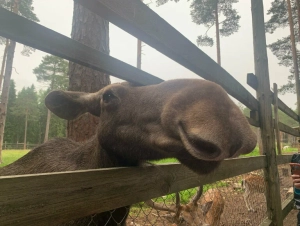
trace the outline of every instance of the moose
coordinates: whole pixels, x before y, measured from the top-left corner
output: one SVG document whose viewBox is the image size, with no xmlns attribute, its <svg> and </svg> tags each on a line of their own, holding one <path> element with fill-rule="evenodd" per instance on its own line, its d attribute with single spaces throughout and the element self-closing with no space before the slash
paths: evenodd
<svg viewBox="0 0 300 226">
<path fill-rule="evenodd" d="M 206 174 L 215 170 L 223 159 L 237 156 L 251 152 L 256 145 L 256 136 L 251 129 L 245 117 L 223 88 L 213 82 L 200 79 L 178 79 L 163 82 L 155 85 L 141 86 L 127 82 L 109 85 L 94 93 L 87 93 L 55 90 L 49 93 L 45 99 L 46 107 L 59 117 L 68 120 L 73 120 L 85 113 L 89 113 L 99 117 L 99 123 L 94 137 L 84 143 L 78 143 L 66 138 L 60 138 L 49 141 L 37 147 L 21 158 L 13 163 L 0 169 L 0 176 L 68 171 L 103 168 L 141 166 L 145 161 L 167 158 L 176 158 L 184 165 L 198 174 Z M 61 225 L 88 225 L 92 221 L 97 225 L 115 226 L 120 225 L 126 225 L 126 220 L 129 210 L 129 206 L 110 211 L 78 219 L 68 222 L 57 222 Z"/>
</svg>

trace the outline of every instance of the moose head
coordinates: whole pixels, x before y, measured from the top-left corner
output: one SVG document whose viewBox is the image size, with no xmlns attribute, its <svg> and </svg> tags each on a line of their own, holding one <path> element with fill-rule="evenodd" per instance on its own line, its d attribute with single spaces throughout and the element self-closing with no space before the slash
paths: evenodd
<svg viewBox="0 0 300 226">
<path fill-rule="evenodd" d="M 210 172 L 217 167 L 223 159 L 251 152 L 256 144 L 256 138 L 245 117 L 221 86 L 209 81 L 198 79 L 179 79 L 163 82 L 157 85 L 143 86 L 136 86 L 128 83 L 114 84 L 108 86 L 95 93 L 86 93 L 66 91 L 52 91 L 45 99 L 46 106 L 55 114 L 63 119 L 72 120 L 87 112 L 99 117 L 99 123 L 96 135 L 99 144 L 108 154 L 133 165 L 143 161 L 174 157 L 194 171 L 201 174 Z"/>
</svg>

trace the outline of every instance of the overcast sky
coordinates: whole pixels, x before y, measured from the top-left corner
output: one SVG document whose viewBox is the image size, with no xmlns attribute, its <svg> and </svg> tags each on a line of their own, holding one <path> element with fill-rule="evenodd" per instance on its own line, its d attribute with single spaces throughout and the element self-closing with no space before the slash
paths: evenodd
<svg viewBox="0 0 300 226">
<path fill-rule="evenodd" d="M 246 74 L 254 71 L 251 8 L 251 0 L 242 0 L 234 5 L 241 16 L 239 32 L 229 37 L 221 37 L 221 50 L 222 66 L 254 95 L 254 91 L 246 84 Z M 69 37 L 71 33 L 73 6 L 73 0 L 35 0 L 33 5 L 35 12 L 40 20 L 40 24 Z M 149 7 L 174 27 L 193 43 L 196 43 L 197 36 L 205 33 L 206 28 L 195 24 L 191 21 L 190 10 L 190 1 L 182 0 L 178 3 L 170 2 L 160 7 L 156 7 L 155 0 L 144 0 L 145 3 L 150 3 Z M 152 74 L 165 80 L 177 78 L 193 78 L 198 76 L 158 52 L 145 44 L 143 48 L 142 63 L 142 69 Z M 45 86 L 37 82 L 35 76 L 32 72 L 33 68 L 37 67 L 45 53 L 37 50 L 29 57 L 25 57 L 21 55 L 22 45 L 18 43 L 15 55 L 14 64 L 15 69 L 12 76 L 15 81 L 18 90 L 25 86 L 29 86 L 34 83 L 38 90 Z M 136 38 L 128 34 L 114 25 L 110 24 L 110 55 L 119 59 L 136 67 Z M 278 60 L 268 49 L 268 55 L 271 87 L 275 81 L 280 86 L 286 83 L 287 77 L 289 73 L 287 68 L 278 65 Z M 288 29 L 282 30 L 282 29 L 273 34 L 267 34 L 267 43 L 271 43 L 288 34 Z M 294 109 L 295 108 L 296 96 L 293 94 L 288 94 L 279 97 L 289 106 Z M 211 47 L 199 47 L 213 59 L 216 60 L 216 46 Z M 264 0 L 264 4 L 265 12 L 269 9 L 271 0 Z M 214 33 L 214 29 L 210 29 L 208 35 L 215 37 Z M 2 55 L 3 51 L 1 46 L 0 58 Z M 117 80 L 112 79 L 113 82 Z"/>
</svg>

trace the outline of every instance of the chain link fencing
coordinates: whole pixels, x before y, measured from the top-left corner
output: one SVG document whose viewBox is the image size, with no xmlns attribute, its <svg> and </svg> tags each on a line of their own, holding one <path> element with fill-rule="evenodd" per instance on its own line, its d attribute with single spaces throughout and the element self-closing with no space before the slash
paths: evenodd
<svg viewBox="0 0 300 226">
<path fill-rule="evenodd" d="M 142 202 L 132 205 L 126 223 L 131 226 L 195 226 L 203 225 L 238 226 L 259 225 L 267 216 L 267 211 L 265 195 L 265 184 L 262 170 L 258 170 L 250 173 L 227 179 L 203 186 L 202 194 L 197 201 L 197 206 L 192 204 L 200 188 L 194 188 L 179 192 L 179 195 L 171 194 L 152 199 L 152 204 L 148 201 Z M 290 193 L 292 187 L 292 183 L 289 165 L 286 164 L 278 166 L 281 200 L 284 201 Z M 285 225 L 296 225 L 296 217 L 292 210 L 285 220 Z"/>
</svg>

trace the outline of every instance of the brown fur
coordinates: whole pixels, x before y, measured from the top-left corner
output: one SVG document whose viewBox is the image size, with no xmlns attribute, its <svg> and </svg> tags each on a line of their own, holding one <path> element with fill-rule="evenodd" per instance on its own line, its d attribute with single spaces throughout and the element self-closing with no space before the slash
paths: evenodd
<svg viewBox="0 0 300 226">
<path fill-rule="evenodd" d="M 225 203 L 223 197 L 218 189 L 208 189 L 204 194 L 199 201 L 197 206 L 193 205 L 193 203 L 190 203 L 186 205 L 184 205 L 183 210 L 181 213 L 181 217 L 183 218 L 185 223 L 179 224 L 177 225 L 180 226 L 184 226 L 182 225 L 191 226 L 217 226 L 219 225 L 221 216 L 223 212 Z"/>
<path fill-rule="evenodd" d="M 0 175 L 26 174 L 52 172 L 122 166 L 137 166 L 143 161 L 174 157 L 192 170 L 199 174 L 208 173 L 215 169 L 224 158 L 232 157 L 251 152 L 256 144 L 256 137 L 242 113 L 219 85 L 208 81 L 197 79 L 181 79 L 168 81 L 157 85 L 137 87 L 126 84 L 112 84 L 95 93 L 90 94 L 66 91 L 53 91 L 46 97 L 45 104 L 56 115 L 69 121 L 87 112 L 99 116 L 99 125 L 95 135 L 92 139 L 84 143 L 78 143 L 63 138 L 50 141 L 36 148 L 20 159 L 8 166 L 0 170 Z M 115 210 L 113 219 L 119 220 L 124 226 L 129 206 Z M 94 215 L 93 221 L 98 225 L 102 225 L 111 216 L 110 212 Z M 92 217 L 86 217 L 65 225 L 85 225 Z M 118 225 L 114 220 L 110 219 L 107 225 Z"/>
<path fill-rule="evenodd" d="M 223 197 L 221 193 L 218 189 L 208 189 L 202 196 L 198 196 L 199 200 L 194 200 L 194 196 L 191 201 L 187 204 L 183 205 L 174 205 L 167 207 L 164 205 L 162 206 L 156 203 L 153 205 L 147 201 L 146 204 L 147 204 L 155 209 L 162 211 L 167 211 L 172 213 L 165 215 L 159 215 L 165 217 L 171 224 L 173 226 L 218 226 L 220 223 L 220 219 L 223 212 L 225 203 Z"/>
<path fill-rule="evenodd" d="M 249 174 L 243 179 L 242 183 L 243 187 L 245 190 L 244 195 L 244 199 L 246 206 L 248 210 L 253 212 L 255 211 L 251 204 L 249 200 L 250 196 L 251 196 L 255 193 L 265 193 L 265 184 L 264 177 L 260 175 L 253 174 Z"/>
</svg>

